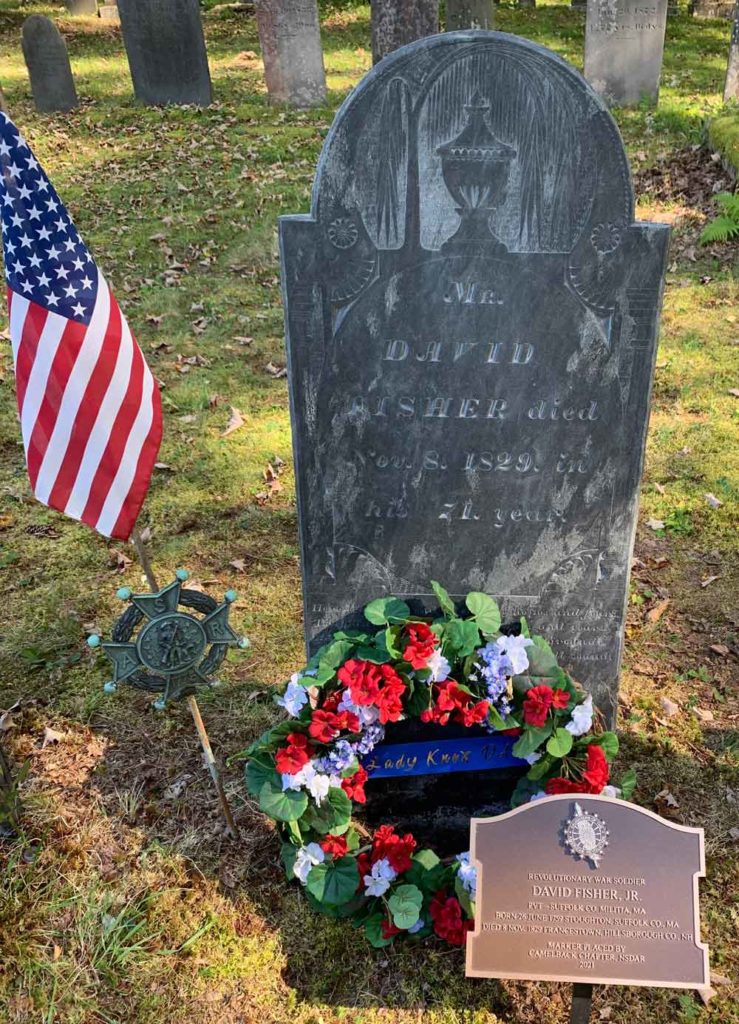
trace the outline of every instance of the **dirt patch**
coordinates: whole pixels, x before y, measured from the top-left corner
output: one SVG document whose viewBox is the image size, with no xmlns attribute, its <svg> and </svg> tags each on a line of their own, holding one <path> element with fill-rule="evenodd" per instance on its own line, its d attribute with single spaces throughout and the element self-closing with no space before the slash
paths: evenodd
<svg viewBox="0 0 739 1024">
<path fill-rule="evenodd" d="M 674 203 L 700 213 L 707 217 L 715 216 L 714 196 L 720 191 L 734 191 L 736 184 L 722 165 L 720 156 L 701 146 L 688 148 L 665 156 L 648 168 L 636 171 L 634 175 L 634 187 L 638 199 L 648 199 L 665 203 Z"/>
</svg>

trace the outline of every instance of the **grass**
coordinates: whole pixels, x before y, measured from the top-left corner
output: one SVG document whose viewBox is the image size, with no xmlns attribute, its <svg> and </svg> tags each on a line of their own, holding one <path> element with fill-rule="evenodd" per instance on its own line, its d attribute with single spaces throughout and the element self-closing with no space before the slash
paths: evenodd
<svg viewBox="0 0 739 1024">
<path fill-rule="evenodd" d="M 129 691 L 104 699 L 105 664 L 84 643 L 85 633 L 110 630 L 117 586 L 143 582 L 131 550 L 104 540 L 32 501 L 16 422 L 10 347 L 0 347 L 0 580 L 6 598 L 0 611 L 0 708 L 22 700 L 7 737 L 16 765 L 29 758 L 24 841 L 0 849 L 0 1020 L 13 1024 L 144 1024 L 288 1022 L 299 1024 L 483 1024 L 560 1024 L 567 1016 L 565 987 L 467 982 L 458 952 L 433 947 L 372 952 L 348 926 L 315 916 L 281 877 L 274 838 L 241 788 L 237 764 L 225 776 L 243 834 L 238 844 L 226 841 L 186 708 L 155 715 L 146 696 Z M 303 113 L 271 108 L 265 99 L 253 18 L 209 3 L 205 23 L 216 101 L 207 111 L 143 109 L 134 103 L 119 32 L 92 21 L 65 19 L 49 5 L 0 0 L 0 65 L 7 101 L 111 282 L 163 388 L 165 438 L 146 510 L 156 570 L 165 579 L 182 563 L 210 592 L 239 589 L 233 620 L 252 637 L 252 653 L 228 656 L 221 687 L 202 699 L 203 713 L 221 757 L 233 755 L 273 719 L 272 686 L 301 664 L 299 573 L 286 382 L 266 369 L 284 364 L 275 225 L 279 213 L 307 210 L 315 162 L 338 102 L 370 67 L 367 9 L 325 15 L 323 32 L 330 98 L 325 109 Z M 639 770 L 638 799 L 649 807 L 665 787 L 676 796 L 680 821 L 705 827 L 710 864 L 703 891 L 703 926 L 719 976 L 736 970 L 737 853 L 729 830 L 737 824 L 739 744 L 735 682 L 737 631 L 735 605 L 737 462 L 737 285 L 725 253 L 694 248 L 702 214 L 644 198 L 640 216 L 675 220 L 675 247 L 668 274 L 628 627 L 621 711 L 622 761 Z M 728 39 L 727 22 L 694 22 L 685 15 L 670 20 L 659 108 L 616 112 L 635 170 L 702 141 L 706 119 L 719 111 Z M 68 117 L 35 114 L 18 43 L 22 19 L 33 10 L 53 15 L 66 36 L 82 104 Z M 721 985 L 708 1007 L 666 990 L 607 989 L 596 996 L 596 1017 L 616 1024 L 739 1021 L 729 986 Z M 580 66 L 584 17 L 564 6 L 544 5 L 533 11 L 499 6 L 499 27 L 539 41 Z M 286 464 L 276 489 L 265 485 L 266 466 L 277 458 Z M 246 426 L 223 437 L 233 407 L 241 412 Z M 668 719 L 660 702 L 669 696 L 681 710 Z M 667 598 L 671 604 L 656 623 L 648 613 Z M 43 745 L 47 725 L 61 738 Z"/>
</svg>

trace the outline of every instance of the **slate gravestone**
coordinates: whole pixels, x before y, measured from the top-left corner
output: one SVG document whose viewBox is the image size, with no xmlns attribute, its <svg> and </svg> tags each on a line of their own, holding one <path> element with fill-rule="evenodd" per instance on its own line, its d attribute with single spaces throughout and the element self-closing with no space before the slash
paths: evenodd
<svg viewBox="0 0 739 1024">
<path fill-rule="evenodd" d="M 492 29 L 494 25 L 494 0 L 447 0 L 446 5 L 446 31 L 454 31 L 468 29 Z"/>
<path fill-rule="evenodd" d="M 415 40 L 438 32 L 439 24 L 439 0 L 371 0 L 372 62 L 377 63 L 389 53 Z"/>
<path fill-rule="evenodd" d="M 694 17 L 702 19 L 728 19 L 732 17 L 733 11 L 733 5 L 730 0 L 701 0 L 695 0 L 691 5 L 691 12 Z"/>
<path fill-rule="evenodd" d="M 326 98 L 326 86 L 317 4 L 316 0 L 259 0 L 256 7 L 257 22 L 265 69 L 265 78 L 270 98 L 274 102 L 288 103 L 300 109 L 323 104 Z"/>
<path fill-rule="evenodd" d="M 121 27 L 136 98 L 148 105 L 167 104 L 191 104 L 206 106 L 212 101 L 211 84 L 198 0 L 120 0 L 118 5 L 121 21 Z"/>
<path fill-rule="evenodd" d="M 584 75 L 596 91 L 610 104 L 618 106 L 637 106 L 645 99 L 652 103 L 657 102 L 666 28 L 667 0 L 587 0 L 584 70 Z"/>
<path fill-rule="evenodd" d="M 31 15 L 24 22 L 22 30 L 22 48 L 30 79 L 36 109 L 41 112 L 67 112 L 76 106 L 78 101 L 65 42 L 51 19 L 41 15 Z"/>
<path fill-rule="evenodd" d="M 739 100 L 739 0 L 735 2 L 734 9 L 726 76 L 724 87 L 723 99 L 726 104 L 732 100 Z"/>
<path fill-rule="evenodd" d="M 97 0 L 65 0 L 65 5 L 69 14 L 73 16 L 94 16 L 97 12 Z"/>
<path fill-rule="evenodd" d="M 120 17 L 117 3 L 108 3 L 100 6 L 98 13 L 100 18 L 105 21 L 115 24 L 120 24 Z"/>
</svg>

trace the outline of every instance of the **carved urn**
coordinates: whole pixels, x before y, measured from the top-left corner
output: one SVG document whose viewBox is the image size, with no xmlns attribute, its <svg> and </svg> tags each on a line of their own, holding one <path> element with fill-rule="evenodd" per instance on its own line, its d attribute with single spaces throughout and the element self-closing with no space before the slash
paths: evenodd
<svg viewBox="0 0 739 1024">
<path fill-rule="evenodd" d="M 444 181 L 457 206 L 456 211 L 460 217 L 460 224 L 455 235 L 445 243 L 444 249 L 462 247 L 493 254 L 497 251 L 506 252 L 506 247 L 494 236 L 489 223 L 492 211 L 505 199 L 511 162 L 516 155 L 516 150 L 497 139 L 488 126 L 489 103 L 476 91 L 470 101 L 465 105 L 466 123 L 462 130 L 453 140 L 438 147 L 437 152 L 441 158 Z"/>
</svg>

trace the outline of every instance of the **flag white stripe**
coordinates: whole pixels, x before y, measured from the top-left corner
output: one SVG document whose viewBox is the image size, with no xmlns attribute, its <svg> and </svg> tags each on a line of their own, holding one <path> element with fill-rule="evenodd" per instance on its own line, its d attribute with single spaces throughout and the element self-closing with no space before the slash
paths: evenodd
<svg viewBox="0 0 739 1024">
<path fill-rule="evenodd" d="M 25 319 L 30 302 L 18 294 L 14 292 L 12 296 L 10 322 L 9 327 L 14 363 L 14 367 L 17 362 L 17 356 L 20 343 L 22 336 Z"/>
<path fill-rule="evenodd" d="M 55 425 L 40 467 L 35 487 L 36 497 L 46 505 L 67 451 L 72 431 L 86 388 L 95 366 L 107 334 L 110 310 L 110 292 L 100 273 L 98 283 L 97 301 L 74 366 L 70 373 L 60 405 Z"/>
<path fill-rule="evenodd" d="M 39 411 L 46 394 L 46 390 L 50 369 L 59 346 L 64 331 L 69 322 L 66 318 L 50 311 L 39 340 L 35 360 L 28 378 L 21 416 L 21 427 L 24 445 L 27 451 Z"/>
<path fill-rule="evenodd" d="M 140 453 L 151 428 L 153 417 L 153 402 L 154 380 L 148 367 L 144 361 L 144 369 L 141 402 L 116 474 L 102 509 L 95 528 L 105 536 L 110 536 L 126 499 L 135 476 Z"/>
<path fill-rule="evenodd" d="M 114 422 L 131 384 L 131 368 L 133 360 L 134 344 L 127 322 L 121 313 L 121 341 L 115 368 L 88 439 L 75 482 L 65 509 L 67 514 L 79 519 L 84 510 L 101 460 L 110 439 Z"/>
</svg>

